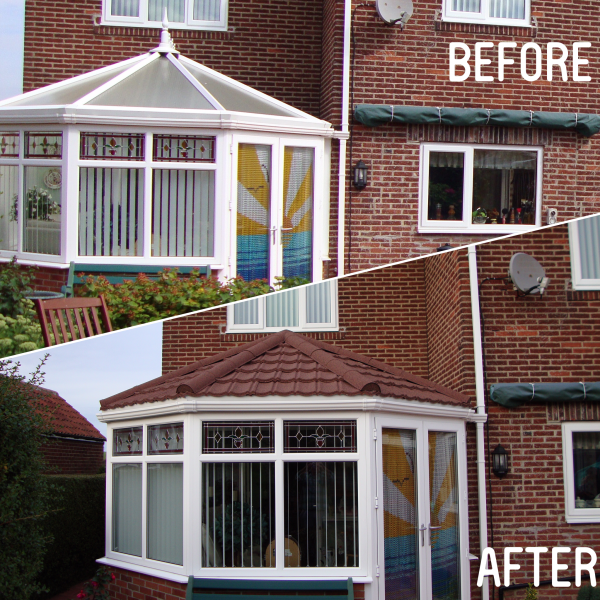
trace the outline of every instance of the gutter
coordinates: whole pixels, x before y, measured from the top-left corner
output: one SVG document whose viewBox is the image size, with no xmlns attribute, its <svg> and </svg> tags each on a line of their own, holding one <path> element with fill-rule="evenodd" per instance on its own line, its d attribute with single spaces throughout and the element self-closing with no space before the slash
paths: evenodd
<svg viewBox="0 0 600 600">
<path fill-rule="evenodd" d="M 485 416 L 485 394 L 481 329 L 476 249 L 476 245 L 469 245 L 468 250 L 469 272 L 473 335 L 476 396 L 476 409 L 477 415 Z M 484 420 L 476 422 L 477 472 L 478 486 L 479 535 L 480 556 L 488 545 L 487 506 L 486 487 L 486 463 L 484 443 Z M 482 600 L 489 600 L 489 578 L 485 578 L 481 590 Z"/>
<path fill-rule="evenodd" d="M 344 5 L 343 61 L 342 72 L 342 97 L 341 132 L 345 137 L 340 138 L 338 175 L 338 237 L 337 260 L 337 276 L 343 276 L 345 272 L 344 266 L 345 252 L 345 209 L 346 187 L 346 141 L 348 137 L 349 125 L 349 104 L 350 82 L 350 50 L 351 0 L 345 0 Z"/>
</svg>

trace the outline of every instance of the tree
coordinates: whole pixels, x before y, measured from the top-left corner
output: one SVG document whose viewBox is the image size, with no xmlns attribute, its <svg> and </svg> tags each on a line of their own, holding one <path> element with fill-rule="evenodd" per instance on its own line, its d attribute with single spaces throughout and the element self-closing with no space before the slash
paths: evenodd
<svg viewBox="0 0 600 600">
<path fill-rule="evenodd" d="M 19 374 L 19 364 L 0 360 L 0 597 L 15 600 L 27 600 L 35 593 L 44 590 L 35 580 L 42 569 L 45 550 L 49 541 L 45 536 L 42 526 L 43 517 L 49 512 L 50 500 L 55 491 L 47 478 L 43 476 L 44 460 L 41 448 L 45 434 L 50 432 L 52 420 L 44 401 L 44 392 L 38 387 L 43 381 L 42 368 L 45 358 L 28 378 Z"/>
</svg>

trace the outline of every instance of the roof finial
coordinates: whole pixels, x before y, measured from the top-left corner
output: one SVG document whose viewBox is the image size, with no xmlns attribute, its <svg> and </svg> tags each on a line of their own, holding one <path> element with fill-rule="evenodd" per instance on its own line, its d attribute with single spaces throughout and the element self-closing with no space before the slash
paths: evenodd
<svg viewBox="0 0 600 600">
<path fill-rule="evenodd" d="M 151 52 L 168 53 L 178 54 L 168 29 L 169 24 L 168 19 L 167 13 L 167 9 L 165 6 L 163 10 L 162 29 L 160 39 L 160 43 L 158 47 L 152 50 Z"/>
</svg>

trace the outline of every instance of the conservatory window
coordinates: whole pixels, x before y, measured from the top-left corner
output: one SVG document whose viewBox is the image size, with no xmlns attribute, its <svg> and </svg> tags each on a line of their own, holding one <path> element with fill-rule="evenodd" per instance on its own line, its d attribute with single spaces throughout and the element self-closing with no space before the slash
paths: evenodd
<svg viewBox="0 0 600 600">
<path fill-rule="evenodd" d="M 518 231 L 532 228 L 540 223 L 541 173 L 541 149 L 525 147 L 469 146 L 446 144 L 422 144 L 420 225 L 418 231 L 476 232 L 485 233 Z"/>
<path fill-rule="evenodd" d="M 227 332 L 246 332 L 267 331 L 272 332 L 287 329 L 298 331 L 338 331 L 337 280 L 328 280 L 317 284 L 303 286 L 275 294 L 270 294 L 251 299 L 228 307 L 228 317 Z"/>
<path fill-rule="evenodd" d="M 565 487 L 565 499 L 566 521 L 571 523 L 600 522 L 600 470 L 598 466 L 600 459 L 600 424 L 589 422 L 583 423 L 567 422 L 562 424 L 563 434 L 563 463 Z"/>
<path fill-rule="evenodd" d="M 117 23 L 136 26 L 159 27 L 163 19 L 163 12 L 166 7 L 170 27 L 174 29 L 190 28 L 199 29 L 226 30 L 228 5 L 227 0 L 103 0 L 103 20 L 105 24 Z"/>
<path fill-rule="evenodd" d="M 575 290 L 600 290 L 600 217 L 594 216 L 569 223 L 569 233 L 571 252 L 572 283 Z"/>
<path fill-rule="evenodd" d="M 530 0 L 444 0 L 444 20 L 463 22 L 472 22 L 486 24 L 499 24 L 521 26 L 530 24 Z"/>
</svg>

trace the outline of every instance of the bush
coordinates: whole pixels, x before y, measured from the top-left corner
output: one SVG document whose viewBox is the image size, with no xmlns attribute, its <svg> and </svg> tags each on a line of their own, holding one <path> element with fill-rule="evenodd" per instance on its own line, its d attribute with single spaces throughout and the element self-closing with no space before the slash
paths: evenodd
<svg viewBox="0 0 600 600">
<path fill-rule="evenodd" d="M 135 280 L 127 280 L 121 285 L 111 285 L 104 276 L 88 276 L 86 283 L 77 290 L 77 295 L 87 297 L 96 297 L 103 293 L 107 303 L 113 328 L 118 329 L 149 322 L 260 295 L 273 291 L 266 280 L 246 282 L 240 277 L 232 279 L 223 285 L 215 278 L 207 279 L 199 275 L 198 271 L 193 271 L 189 277 L 181 277 L 176 269 L 164 269 L 157 279 L 150 279 L 142 272 Z"/>
<path fill-rule="evenodd" d="M 42 348 L 44 345 L 40 325 L 35 311 L 33 301 L 24 299 L 21 304 L 25 312 L 14 317 L 0 314 L 0 357 L 5 357 Z"/>
<path fill-rule="evenodd" d="M 530 583 L 528 586 L 525 598 L 525 600 L 537 600 L 538 598 L 538 592 L 536 588 Z"/>
<path fill-rule="evenodd" d="M 577 600 L 600 600 L 600 587 L 593 587 L 590 585 L 584 586 L 586 587 L 581 587 L 577 596 Z"/>
<path fill-rule="evenodd" d="M 52 507 L 55 511 L 48 514 L 43 523 L 45 533 L 53 538 L 53 542 L 49 545 L 40 579 L 43 585 L 48 589 L 49 593 L 41 597 L 50 597 L 81 581 L 93 576 L 97 568 L 96 559 L 105 555 L 105 475 L 50 475 L 46 478 L 62 489 L 62 493 L 52 502 Z"/>
<path fill-rule="evenodd" d="M 14 257 L 9 263 L 5 263 L 0 269 L 0 314 L 14 318 L 20 315 L 24 315 L 28 309 L 28 305 L 25 298 L 25 294 L 31 291 L 30 284 L 33 278 L 33 267 L 24 267 L 16 263 L 16 259 Z"/>
</svg>

